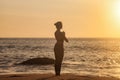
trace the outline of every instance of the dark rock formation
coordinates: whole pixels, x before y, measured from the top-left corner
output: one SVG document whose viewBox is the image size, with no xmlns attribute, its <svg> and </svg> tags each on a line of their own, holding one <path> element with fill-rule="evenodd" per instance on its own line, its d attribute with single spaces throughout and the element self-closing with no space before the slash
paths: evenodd
<svg viewBox="0 0 120 80">
<path fill-rule="evenodd" d="M 30 59 L 17 64 L 18 65 L 47 65 L 54 64 L 54 59 L 48 58 L 32 58 L 34 59 Z"/>
</svg>

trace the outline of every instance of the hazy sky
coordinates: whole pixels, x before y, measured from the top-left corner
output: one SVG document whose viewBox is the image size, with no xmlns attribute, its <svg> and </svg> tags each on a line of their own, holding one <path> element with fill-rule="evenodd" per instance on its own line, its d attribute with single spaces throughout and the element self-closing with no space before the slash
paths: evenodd
<svg viewBox="0 0 120 80">
<path fill-rule="evenodd" d="M 54 23 L 57 21 L 62 21 L 63 23 L 63 29 L 66 33 L 67 37 L 120 37 L 120 0 L 0 0 L 0 37 L 54 37 L 55 28 Z"/>
</svg>

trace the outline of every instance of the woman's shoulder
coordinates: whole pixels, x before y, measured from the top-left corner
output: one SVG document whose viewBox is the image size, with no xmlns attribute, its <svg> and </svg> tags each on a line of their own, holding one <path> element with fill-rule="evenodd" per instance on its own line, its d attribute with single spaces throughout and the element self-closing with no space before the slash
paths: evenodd
<svg viewBox="0 0 120 80">
<path fill-rule="evenodd" d="M 56 30 L 54 34 L 57 35 L 59 35 L 61 33 L 57 31 Z"/>
<path fill-rule="evenodd" d="M 64 34 L 62 35 L 65 35 L 65 32 L 64 31 L 60 33 Z"/>
<path fill-rule="evenodd" d="M 65 32 L 64 31 L 62 32 L 55 31 L 55 35 L 59 35 L 57 34 L 61 35 L 59 34 L 65 35 Z"/>
</svg>

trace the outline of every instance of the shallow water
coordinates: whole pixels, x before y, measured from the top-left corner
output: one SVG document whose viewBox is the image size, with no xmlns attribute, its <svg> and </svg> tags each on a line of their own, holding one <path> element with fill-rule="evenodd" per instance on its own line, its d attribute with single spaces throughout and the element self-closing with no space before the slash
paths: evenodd
<svg viewBox="0 0 120 80">
<path fill-rule="evenodd" d="M 110 76 L 119 77 L 120 79 L 120 39 L 93 39 L 85 38 L 77 39 L 79 38 L 74 38 L 72 39 L 68 39 L 70 40 L 69 43 L 65 43 L 65 50 L 64 59 L 62 67 L 62 73 L 76 73 L 82 75 L 91 75 L 106 76 Z M 30 39 L 24 38 L 19 39 L 13 38 L 9 39 L 5 38 L 1 38 L 0 41 L 0 74 L 19 73 L 54 73 L 54 65 L 40 66 L 33 65 L 29 66 L 21 65 L 15 65 L 13 64 L 19 63 L 28 59 L 39 57 L 43 57 L 54 58 L 53 48 L 55 43 L 55 40 L 50 38 L 36 38 Z"/>
</svg>

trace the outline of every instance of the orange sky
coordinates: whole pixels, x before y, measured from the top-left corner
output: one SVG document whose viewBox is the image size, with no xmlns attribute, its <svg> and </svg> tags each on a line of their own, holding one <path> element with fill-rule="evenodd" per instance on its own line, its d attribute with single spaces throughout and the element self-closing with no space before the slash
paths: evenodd
<svg viewBox="0 0 120 80">
<path fill-rule="evenodd" d="M 54 37 L 54 33 L 55 29 L 54 23 L 57 21 L 62 21 L 63 23 L 63 29 L 66 33 L 68 37 L 120 37 L 120 12 L 120 0 L 0 0 L 0 37 Z"/>
</svg>

